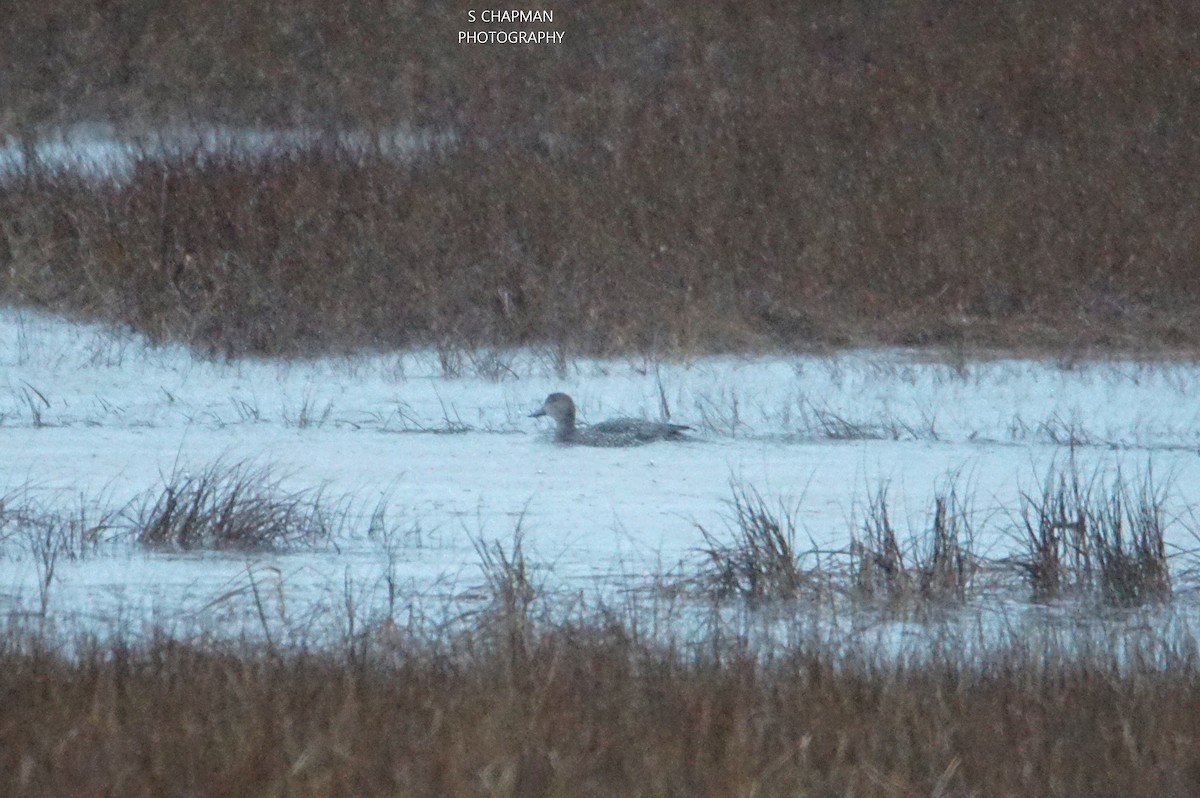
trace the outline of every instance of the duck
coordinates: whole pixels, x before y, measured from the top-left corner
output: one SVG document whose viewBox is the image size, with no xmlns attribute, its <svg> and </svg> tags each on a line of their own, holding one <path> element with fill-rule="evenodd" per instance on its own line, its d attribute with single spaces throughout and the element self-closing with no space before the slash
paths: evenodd
<svg viewBox="0 0 1200 798">
<path fill-rule="evenodd" d="M 576 426 L 576 407 L 572 398 L 566 393 L 556 392 L 548 396 L 541 407 L 531 413 L 530 418 L 548 416 L 556 422 L 554 439 L 557 443 L 602 447 L 632 446 L 662 440 L 688 440 L 683 432 L 692 429 L 686 425 L 629 418 L 617 418 L 581 428 Z"/>
</svg>

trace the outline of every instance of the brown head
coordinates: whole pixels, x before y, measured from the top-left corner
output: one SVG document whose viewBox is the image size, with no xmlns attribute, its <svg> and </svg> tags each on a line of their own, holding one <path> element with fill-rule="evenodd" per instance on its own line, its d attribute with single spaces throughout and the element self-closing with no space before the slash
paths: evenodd
<svg viewBox="0 0 1200 798">
<path fill-rule="evenodd" d="M 548 396 L 541 407 L 531 413 L 530 417 L 550 416 L 556 423 L 557 428 L 556 435 L 559 439 L 564 439 L 570 436 L 575 430 L 575 405 L 571 397 L 565 393 L 555 392 Z"/>
</svg>

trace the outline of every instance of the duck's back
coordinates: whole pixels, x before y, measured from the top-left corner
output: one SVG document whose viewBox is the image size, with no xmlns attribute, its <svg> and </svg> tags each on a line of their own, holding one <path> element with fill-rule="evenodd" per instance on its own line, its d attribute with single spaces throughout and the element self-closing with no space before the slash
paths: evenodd
<svg viewBox="0 0 1200 798">
<path fill-rule="evenodd" d="M 581 432 L 593 433 L 599 436 L 610 436 L 614 438 L 627 439 L 632 443 L 684 438 L 682 433 L 690 428 L 684 425 L 629 418 L 618 418 L 605 421 L 589 427 Z"/>
</svg>

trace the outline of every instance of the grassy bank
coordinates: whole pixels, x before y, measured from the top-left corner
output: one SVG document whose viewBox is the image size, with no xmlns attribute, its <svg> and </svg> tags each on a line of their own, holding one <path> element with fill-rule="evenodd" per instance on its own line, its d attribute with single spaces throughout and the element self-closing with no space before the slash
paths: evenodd
<svg viewBox="0 0 1200 798">
<path fill-rule="evenodd" d="M 249 160 L 235 155 L 141 162 L 128 183 L 100 188 L 47 172 L 0 185 L 0 294 L 5 300 L 127 322 L 159 338 L 179 339 L 216 352 L 286 354 L 432 343 L 445 348 L 545 344 L 569 353 L 738 351 L 872 343 L 1093 350 L 1196 349 L 1200 190 L 1183 176 L 1200 169 L 1200 112 L 1195 102 L 1198 14 L 1186 3 L 961 4 L 953 8 L 895 0 L 879 4 L 575 4 L 555 15 L 565 43 L 540 49 L 456 45 L 467 5 L 435 14 L 380 2 L 336 9 L 302 2 L 277 8 L 179 7 L 129 2 L 68 16 L 23 3 L 0 32 L 0 49 L 16 54 L 4 130 L 27 139 L 60 125 L 101 118 L 130 133 L 179 124 L 293 125 L 370 130 L 416 125 L 456 134 L 453 151 L 412 164 L 320 146 L 306 154 Z"/>
<path fill-rule="evenodd" d="M 961 651 L 879 658 L 866 646 L 836 653 L 816 647 L 783 648 L 764 660 L 729 637 L 690 650 L 643 638 L 634 628 L 612 620 L 522 626 L 510 616 L 487 616 L 470 630 L 424 641 L 385 625 L 341 648 L 279 651 L 258 646 L 154 639 L 143 643 L 92 643 L 69 656 L 9 638 L 0 648 L 0 695 L 5 696 L 0 736 L 0 791 L 28 796 L 120 792 L 126 795 L 327 794 L 484 795 L 864 795 L 1191 796 L 1200 773 L 1197 673 L 1194 656 L 1126 661 L 1096 648 L 1085 654 L 1012 645 L 976 658 Z"/>
</svg>

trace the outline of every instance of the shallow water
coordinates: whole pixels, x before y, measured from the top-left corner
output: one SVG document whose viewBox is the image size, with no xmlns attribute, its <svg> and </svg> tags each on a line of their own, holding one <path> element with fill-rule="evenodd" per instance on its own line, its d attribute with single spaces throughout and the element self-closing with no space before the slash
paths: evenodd
<svg viewBox="0 0 1200 798">
<path fill-rule="evenodd" d="M 1082 472 L 1154 473 L 1170 490 L 1169 544 L 1180 549 L 1196 548 L 1187 509 L 1199 492 L 1200 410 L 1194 404 L 1200 369 L 1190 364 L 1099 362 L 1064 370 L 1049 361 L 995 360 L 954 368 L 900 351 L 859 351 L 832 357 L 703 358 L 688 362 L 576 361 L 561 375 L 537 351 L 479 353 L 477 375 L 446 377 L 434 352 L 289 362 L 210 362 L 176 346 L 152 347 L 134 335 L 24 312 L 0 313 L 0 487 L 9 505 L 26 501 L 109 520 L 98 547 L 80 558 L 59 551 L 49 578 L 45 551 L 28 535 L 7 526 L 0 561 L 0 612 L 65 619 L 143 619 L 156 623 L 243 631 L 263 626 L 263 606 L 282 627 L 346 615 L 348 600 L 366 616 L 395 611 L 398 599 L 411 612 L 443 616 L 484 605 L 489 596 L 476 545 L 509 545 L 518 525 L 538 584 L 548 594 L 619 604 L 696 573 L 703 565 L 701 527 L 721 536 L 730 525 L 731 482 L 751 487 L 797 523 L 797 546 L 842 558 L 874 492 L 886 485 L 892 521 L 902 535 L 929 527 L 934 495 L 955 485 L 972 510 L 976 553 L 996 560 L 1019 548 L 1016 517 L 1022 493 L 1036 494 L 1050 465 L 1074 455 Z M 157 495 L 172 473 L 200 471 L 218 461 L 266 466 L 290 490 L 317 490 L 345 515 L 330 543 L 315 551 L 184 555 L 141 551 L 122 531 L 138 496 Z M 526 417 L 554 389 L 575 395 L 584 421 L 620 415 L 664 418 L 696 427 L 694 440 L 616 449 L 565 448 L 549 440 L 549 423 Z M 382 500 L 389 531 L 371 530 L 371 518 Z M 1003 598 L 1006 607 L 1023 606 L 1019 591 Z M 503 358 L 505 379 L 493 380 L 495 359 Z"/>
</svg>

